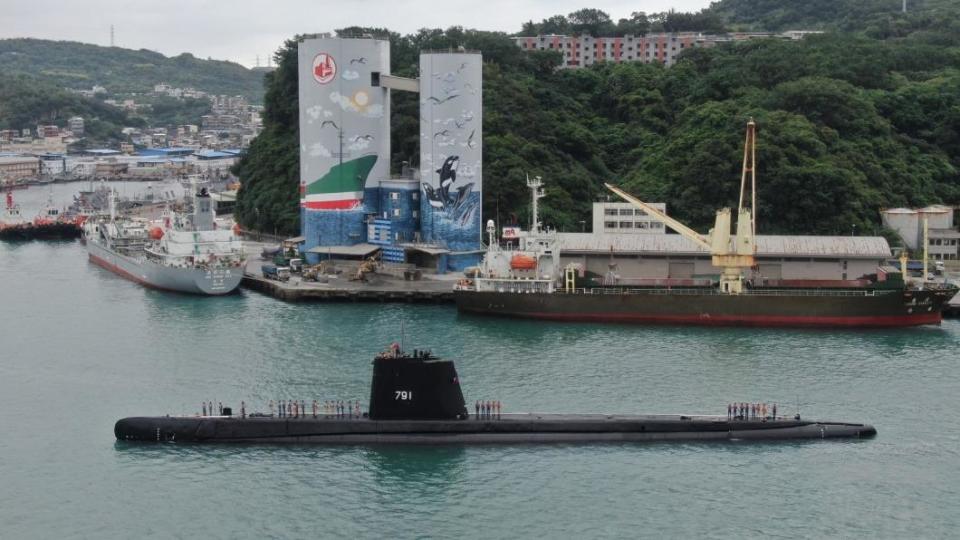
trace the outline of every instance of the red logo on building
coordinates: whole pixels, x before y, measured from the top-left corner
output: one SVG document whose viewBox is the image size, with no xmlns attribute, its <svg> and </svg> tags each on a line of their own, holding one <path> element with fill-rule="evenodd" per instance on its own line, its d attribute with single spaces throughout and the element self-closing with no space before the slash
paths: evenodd
<svg viewBox="0 0 960 540">
<path fill-rule="evenodd" d="M 318 83 L 323 84 L 329 83 L 335 78 L 337 71 L 336 63 L 333 57 L 326 53 L 320 53 L 314 58 L 313 62 L 312 73 L 314 78 Z"/>
</svg>

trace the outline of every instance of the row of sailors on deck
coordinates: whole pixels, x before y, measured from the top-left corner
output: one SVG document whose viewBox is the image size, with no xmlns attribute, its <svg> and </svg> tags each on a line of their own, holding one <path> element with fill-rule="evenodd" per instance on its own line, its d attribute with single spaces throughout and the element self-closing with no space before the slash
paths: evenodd
<svg viewBox="0 0 960 540">
<path fill-rule="evenodd" d="M 728 420 L 756 420 L 777 419 L 777 404 L 775 403 L 770 406 L 766 403 L 753 403 L 739 402 L 737 403 L 731 403 L 727 405 L 727 416 Z"/>
<path fill-rule="evenodd" d="M 382 351 L 377 354 L 375 358 L 400 358 L 405 356 L 405 354 L 401 349 L 399 344 L 394 342 L 389 346 L 388 350 Z M 414 358 L 424 358 L 422 359 L 432 358 L 432 352 L 427 350 L 414 349 L 412 355 L 408 355 Z"/>
<path fill-rule="evenodd" d="M 319 411 L 326 416 L 349 417 L 356 417 L 358 418 L 362 416 L 361 405 L 359 400 L 352 401 L 348 400 L 325 400 L 322 404 L 317 400 L 313 400 L 311 404 L 312 417 L 317 417 Z M 289 400 L 277 400 L 278 417 L 304 417 L 308 415 L 305 401 Z M 274 412 L 274 403 L 272 399 L 268 404 L 271 417 Z"/>
<path fill-rule="evenodd" d="M 499 418 L 501 414 L 502 405 L 499 400 L 493 401 L 475 401 L 475 418 Z"/>
<path fill-rule="evenodd" d="M 276 403 L 271 399 L 268 404 L 269 410 L 269 416 L 273 417 L 276 411 L 278 417 L 306 418 L 310 413 L 315 418 L 320 414 L 328 416 L 359 418 L 363 416 L 360 400 L 325 400 L 322 404 L 317 400 L 312 400 L 309 413 L 305 400 L 278 400 Z M 222 402 L 218 402 L 216 409 L 212 400 L 201 404 L 202 416 L 228 415 L 232 412 L 225 412 Z M 245 402 L 242 401 L 240 413 L 243 418 L 247 417 Z"/>
</svg>

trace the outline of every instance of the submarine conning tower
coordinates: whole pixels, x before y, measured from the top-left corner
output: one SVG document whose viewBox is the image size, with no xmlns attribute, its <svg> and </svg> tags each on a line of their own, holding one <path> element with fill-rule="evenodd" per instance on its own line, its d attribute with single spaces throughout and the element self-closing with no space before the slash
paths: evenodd
<svg viewBox="0 0 960 540">
<path fill-rule="evenodd" d="M 369 418 L 376 420 L 458 420 L 468 418 L 468 413 L 453 361 L 440 359 L 425 351 L 414 351 L 412 355 L 404 353 L 395 345 L 390 351 L 378 354 L 373 361 L 373 371 L 369 409 Z"/>
</svg>

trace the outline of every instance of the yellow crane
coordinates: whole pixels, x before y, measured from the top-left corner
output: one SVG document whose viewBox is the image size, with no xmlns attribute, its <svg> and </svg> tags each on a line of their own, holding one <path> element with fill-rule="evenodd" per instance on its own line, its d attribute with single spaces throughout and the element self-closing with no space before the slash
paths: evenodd
<svg viewBox="0 0 960 540">
<path fill-rule="evenodd" d="M 756 174 L 755 123 L 752 118 L 747 125 L 747 129 L 740 189 L 736 234 L 731 236 L 731 211 L 728 207 L 717 210 L 714 227 L 705 237 L 677 220 L 670 217 L 619 188 L 607 183 L 606 187 L 625 200 L 648 214 L 710 253 L 713 265 L 721 270 L 720 281 L 720 292 L 738 294 L 743 291 L 744 275 L 746 270 L 754 267 L 756 250 L 755 242 Z M 750 180 L 750 188 L 749 208 L 745 207 L 748 176 Z"/>
</svg>

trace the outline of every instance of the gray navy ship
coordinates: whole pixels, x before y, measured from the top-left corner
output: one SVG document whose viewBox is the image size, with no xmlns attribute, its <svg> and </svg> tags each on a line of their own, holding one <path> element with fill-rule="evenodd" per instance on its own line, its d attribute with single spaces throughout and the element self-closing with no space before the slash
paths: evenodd
<svg viewBox="0 0 960 540">
<path fill-rule="evenodd" d="M 279 415 L 255 413 L 248 416 L 243 408 L 237 415 L 228 407 L 214 415 L 145 417 L 124 418 L 115 423 L 114 431 L 117 441 L 145 442 L 224 443 L 413 444 L 642 442 L 663 441 L 764 441 L 797 439 L 868 438 L 877 434 L 873 426 L 861 423 L 803 420 L 799 416 L 787 418 L 746 419 L 728 416 L 678 415 L 542 414 L 538 413 L 500 414 L 499 407 L 472 414 L 465 403 L 454 364 L 422 351 L 406 354 L 396 348 L 375 357 L 368 413 L 363 413 L 351 407 L 318 413 L 316 402 L 309 412 L 305 404 L 291 410 L 284 405 Z"/>
<path fill-rule="evenodd" d="M 111 191 L 109 218 L 89 220 L 84 224 L 84 238 L 90 261 L 119 275 L 152 288 L 178 292 L 205 295 L 221 295 L 230 293 L 238 287 L 243 276 L 244 254 L 242 241 L 230 227 L 217 228 L 209 194 L 205 188 L 194 194 L 192 213 L 187 215 L 165 212 L 159 225 L 153 226 L 145 220 L 116 216 L 114 195 Z"/>
</svg>

